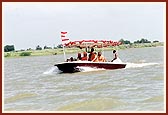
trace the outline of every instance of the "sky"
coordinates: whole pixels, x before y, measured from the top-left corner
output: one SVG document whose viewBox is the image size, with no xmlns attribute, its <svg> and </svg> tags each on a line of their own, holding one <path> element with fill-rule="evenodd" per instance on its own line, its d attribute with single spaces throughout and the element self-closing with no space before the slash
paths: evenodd
<svg viewBox="0 0 168 115">
<path fill-rule="evenodd" d="M 14 45 L 16 49 L 26 49 L 30 48 L 35 49 L 38 44 L 42 47 L 47 46 L 54 47 L 61 43 L 61 31 L 68 32 L 66 37 L 69 37 L 70 41 L 81 40 L 89 40 L 87 39 L 96 40 L 109 40 L 118 41 L 122 38 L 129 41 L 133 42 L 142 38 L 147 39 L 151 41 L 157 40 L 163 42 L 165 41 L 165 30 L 166 20 L 165 2 L 149 3 L 148 2 L 142 3 L 120 3 L 108 2 L 104 3 L 100 2 L 83 3 L 75 2 L 68 3 L 68 2 L 32 2 L 2 2 L 2 20 L 3 45 Z"/>
</svg>

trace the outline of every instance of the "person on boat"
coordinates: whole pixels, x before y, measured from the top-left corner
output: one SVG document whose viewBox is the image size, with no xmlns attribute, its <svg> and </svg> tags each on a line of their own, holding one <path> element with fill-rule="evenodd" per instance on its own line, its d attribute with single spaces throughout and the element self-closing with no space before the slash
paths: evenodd
<svg viewBox="0 0 168 115">
<path fill-rule="evenodd" d="M 78 53 L 77 60 L 81 60 L 82 59 L 81 54 L 82 53 Z"/>
<path fill-rule="evenodd" d="M 106 60 L 100 51 L 99 53 L 98 51 L 98 56 L 97 57 L 99 62 L 106 62 Z"/>
<path fill-rule="evenodd" d="M 95 51 L 94 53 L 94 48 L 91 48 L 91 51 L 89 55 L 88 61 L 97 62 L 98 61 L 97 56 Z"/>
<path fill-rule="evenodd" d="M 122 63 L 122 62 L 119 58 L 117 53 L 116 50 L 113 50 L 113 52 L 114 58 L 110 61 L 113 62 L 118 63 Z"/>
<path fill-rule="evenodd" d="M 88 61 L 92 61 L 91 58 L 91 57 L 94 52 L 94 48 L 91 48 L 91 51 L 89 55 Z"/>
<path fill-rule="evenodd" d="M 70 60 L 71 59 L 67 59 L 66 62 L 69 62 Z"/>
<path fill-rule="evenodd" d="M 113 50 L 113 54 L 114 58 L 110 61 L 112 62 L 117 59 L 118 55 L 117 57 L 117 53 L 116 50 Z"/>
<path fill-rule="evenodd" d="M 71 57 L 65 61 L 70 62 L 74 61 L 74 59 L 75 58 Z"/>
<path fill-rule="evenodd" d="M 83 61 L 87 61 L 88 60 L 87 53 L 88 52 L 83 52 L 83 57 L 80 59 Z"/>
<path fill-rule="evenodd" d="M 94 52 L 94 55 L 92 59 L 92 62 L 98 62 L 98 56 L 96 52 Z"/>
<path fill-rule="evenodd" d="M 72 58 L 71 56 L 70 61 L 74 61 L 73 56 Z"/>
</svg>

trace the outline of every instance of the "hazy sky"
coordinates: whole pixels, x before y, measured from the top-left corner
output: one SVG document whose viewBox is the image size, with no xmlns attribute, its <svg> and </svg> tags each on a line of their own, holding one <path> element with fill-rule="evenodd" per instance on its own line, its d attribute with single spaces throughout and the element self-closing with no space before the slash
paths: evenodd
<svg viewBox="0 0 168 115">
<path fill-rule="evenodd" d="M 130 40 L 132 42 L 144 38 L 152 41 L 154 40 L 165 41 L 165 13 L 165 3 L 115 3 L 111 2 L 107 3 L 65 3 L 67 2 L 61 3 L 56 2 L 50 3 L 27 3 L 25 2 L 21 3 L 17 2 L 13 3 L 7 2 L 3 2 L 3 35 L 4 45 L 14 44 L 16 49 L 26 49 L 31 48 L 35 49 L 37 45 L 44 47 L 44 45 L 50 46 L 52 47 L 61 43 L 60 32 L 63 31 L 68 31 L 67 37 L 69 37 L 71 41 L 78 40 L 93 39 L 97 40 L 99 39 L 119 41 L 122 38 L 126 40 Z"/>
</svg>

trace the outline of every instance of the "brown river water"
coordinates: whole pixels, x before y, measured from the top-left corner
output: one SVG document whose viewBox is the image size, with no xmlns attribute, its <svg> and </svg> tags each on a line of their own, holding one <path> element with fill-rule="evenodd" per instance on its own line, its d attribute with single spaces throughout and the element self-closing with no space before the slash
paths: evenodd
<svg viewBox="0 0 168 115">
<path fill-rule="evenodd" d="M 64 55 L 40 56 L 31 57 L 15 58 L 4 58 L 4 64 L 3 89 L 4 87 L 3 96 L 3 109 L 5 112 L 9 111 L 15 112 L 19 111 L 23 112 L 30 111 L 49 111 L 53 112 L 64 111 L 84 111 L 82 112 L 91 111 L 108 111 L 112 112 L 117 111 L 135 111 L 139 112 L 146 111 L 165 111 L 165 99 L 164 95 L 165 91 L 164 58 L 164 47 L 152 47 L 148 48 L 137 48 L 131 49 L 119 50 L 119 56 L 122 61 L 127 64 L 126 68 L 122 69 L 114 70 L 99 70 L 86 68 L 85 72 L 60 74 L 58 69 L 53 64 L 63 61 Z M 112 59 L 112 55 L 111 51 L 105 51 L 104 54 L 108 61 Z M 73 56 L 77 57 L 77 52 L 72 54 L 67 54 L 67 57 Z"/>
</svg>

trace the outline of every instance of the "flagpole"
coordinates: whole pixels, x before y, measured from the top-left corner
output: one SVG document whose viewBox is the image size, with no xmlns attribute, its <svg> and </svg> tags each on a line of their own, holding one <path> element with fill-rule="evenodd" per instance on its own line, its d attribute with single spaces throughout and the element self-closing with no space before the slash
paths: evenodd
<svg viewBox="0 0 168 115">
<path fill-rule="evenodd" d="M 65 62 L 66 60 L 66 56 L 65 51 L 64 42 L 62 42 L 67 40 L 67 38 L 65 38 L 65 34 L 66 36 L 67 32 L 61 32 L 61 37 L 63 49 L 64 57 Z"/>
<path fill-rule="evenodd" d="M 65 50 L 63 42 L 62 43 L 63 47 L 64 59 L 66 62 L 66 57 Z"/>
</svg>

